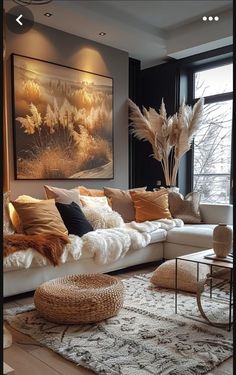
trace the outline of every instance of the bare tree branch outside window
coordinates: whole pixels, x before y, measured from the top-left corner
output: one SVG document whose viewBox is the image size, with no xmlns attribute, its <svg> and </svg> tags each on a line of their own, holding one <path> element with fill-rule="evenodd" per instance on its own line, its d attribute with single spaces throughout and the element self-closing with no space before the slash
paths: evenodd
<svg viewBox="0 0 236 375">
<path fill-rule="evenodd" d="M 232 100 L 225 100 L 207 104 L 204 107 L 202 126 L 196 135 L 194 141 L 194 191 L 201 191 L 201 202 L 229 204 L 230 198 L 230 180 L 231 158 L 231 145 L 232 123 Z M 203 97 L 209 90 L 208 83 L 202 79 L 201 74 L 195 72 L 195 93 L 200 93 Z M 222 93 L 226 92 L 229 86 L 225 81 L 222 87 Z"/>
</svg>

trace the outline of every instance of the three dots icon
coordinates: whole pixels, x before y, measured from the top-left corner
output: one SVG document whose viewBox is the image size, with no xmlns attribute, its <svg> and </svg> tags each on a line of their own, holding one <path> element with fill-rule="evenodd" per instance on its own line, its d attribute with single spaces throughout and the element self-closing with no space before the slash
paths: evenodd
<svg viewBox="0 0 236 375">
<path fill-rule="evenodd" d="M 214 16 L 210 16 L 206 17 L 208 16 L 203 16 L 202 19 L 204 21 L 214 21 L 212 20 L 217 21 L 219 21 L 219 17 L 217 16 L 212 17 Z"/>
</svg>

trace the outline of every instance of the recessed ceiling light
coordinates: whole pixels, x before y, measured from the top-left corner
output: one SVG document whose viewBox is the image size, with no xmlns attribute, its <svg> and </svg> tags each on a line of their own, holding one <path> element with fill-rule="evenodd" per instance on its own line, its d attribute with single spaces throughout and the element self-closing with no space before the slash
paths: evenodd
<svg viewBox="0 0 236 375">
<path fill-rule="evenodd" d="M 52 13 L 46 12 L 44 15 L 44 16 L 49 17 L 53 16 L 52 15 Z"/>
<path fill-rule="evenodd" d="M 106 34 L 106 32 L 100 32 L 99 35 L 101 36 L 105 36 Z"/>
</svg>

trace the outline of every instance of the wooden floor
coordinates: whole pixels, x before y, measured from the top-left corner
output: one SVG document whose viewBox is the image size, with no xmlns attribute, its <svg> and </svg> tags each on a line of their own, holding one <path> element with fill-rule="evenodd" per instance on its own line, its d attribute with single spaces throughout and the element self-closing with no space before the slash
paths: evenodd
<svg viewBox="0 0 236 375">
<path fill-rule="evenodd" d="M 50 350 L 42 346 L 34 340 L 27 336 L 17 331 L 13 330 L 10 326 L 6 324 L 8 329 L 10 330 L 13 336 L 13 342 L 12 346 L 4 350 L 4 361 L 14 369 L 15 369 L 15 375 L 91 375 L 95 373 L 75 364 L 67 360 Z M 210 375 L 233 375 L 233 359 L 231 358 L 207 374 Z M 141 268 L 134 270 L 123 270 L 115 275 L 123 278 L 130 277 L 135 274 L 140 274 L 153 271 L 156 268 L 153 266 L 144 267 L 146 268 Z M 8 308 L 26 304 L 33 302 L 33 296 L 19 299 L 4 304 L 4 308 Z"/>
</svg>

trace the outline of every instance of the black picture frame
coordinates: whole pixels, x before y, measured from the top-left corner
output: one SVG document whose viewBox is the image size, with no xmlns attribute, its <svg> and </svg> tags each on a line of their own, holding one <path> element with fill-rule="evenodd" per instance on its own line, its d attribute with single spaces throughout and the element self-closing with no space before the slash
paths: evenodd
<svg viewBox="0 0 236 375">
<path fill-rule="evenodd" d="M 103 180 L 114 179 L 114 134 L 113 103 L 114 99 L 113 90 L 113 78 L 79 69 L 43 60 L 16 54 L 11 54 L 12 78 L 13 128 L 14 158 L 14 176 L 16 180 Z"/>
</svg>

